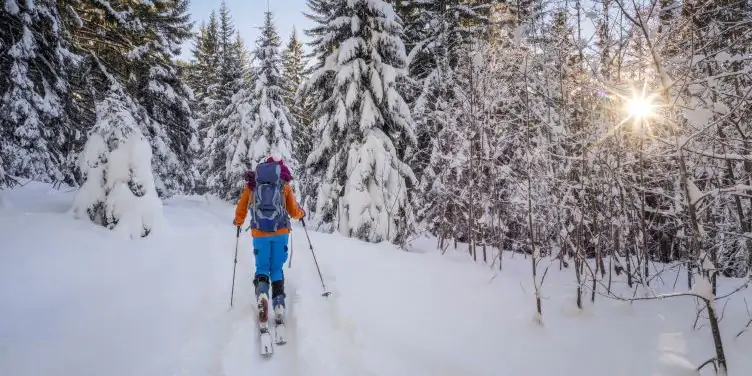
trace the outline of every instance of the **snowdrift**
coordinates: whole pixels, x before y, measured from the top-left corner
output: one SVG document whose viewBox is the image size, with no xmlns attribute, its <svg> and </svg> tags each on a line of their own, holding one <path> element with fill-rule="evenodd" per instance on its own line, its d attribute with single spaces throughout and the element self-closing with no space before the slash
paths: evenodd
<svg viewBox="0 0 752 376">
<path fill-rule="evenodd" d="M 589 376 L 618 375 L 686 375 L 714 354 L 705 318 L 701 318 L 695 331 L 696 299 L 684 298 L 629 303 L 598 297 L 582 311 L 576 310 L 574 274 L 553 264 L 543 286 L 543 327 L 533 322 L 534 301 L 529 262 L 520 255 L 505 254 L 502 271 L 471 262 L 461 248 L 442 256 L 435 251 L 432 239 L 419 239 L 408 253 L 386 244 L 368 244 L 334 235 L 310 233 L 327 289 L 333 293 L 328 299 L 321 297 L 322 288 L 302 228 L 294 227 L 291 268 L 285 268 L 288 285 L 288 345 L 276 348 L 272 360 L 259 357 L 253 317 L 251 238 L 245 234 L 240 238 L 234 308 L 229 308 L 234 246 L 233 207 L 212 197 L 178 197 L 164 202 L 167 230 L 143 239 L 127 240 L 91 222 L 73 219 L 70 210 L 75 192 L 57 191 L 44 184 L 33 183 L 2 193 L 7 205 L 0 209 L 0 375 L 262 375 L 566 375 Z M 752 300 L 750 292 L 743 291 L 729 302 L 718 302 L 723 314 L 722 328 L 731 375 L 752 375 L 752 332 L 735 337 L 750 319 L 743 299 Z M 739 281 L 721 280 L 719 294 L 735 287 Z M 618 278 L 613 285 L 623 296 L 633 295 Z M 666 274 L 665 282 L 670 288 L 674 280 Z"/>
</svg>

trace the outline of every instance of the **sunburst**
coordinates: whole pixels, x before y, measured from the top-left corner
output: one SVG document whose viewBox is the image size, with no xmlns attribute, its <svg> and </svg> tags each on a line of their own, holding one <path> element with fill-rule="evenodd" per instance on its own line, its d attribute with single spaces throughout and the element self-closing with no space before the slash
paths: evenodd
<svg viewBox="0 0 752 376">
<path fill-rule="evenodd" d="M 660 116 L 659 110 L 661 106 L 658 102 L 660 97 L 660 93 L 654 92 L 648 92 L 647 82 L 644 82 L 641 88 L 637 87 L 632 87 L 628 92 L 606 89 L 607 94 L 605 97 L 622 105 L 621 112 L 626 115 L 597 142 L 599 144 L 616 133 L 625 126 L 631 126 L 631 129 L 641 137 L 647 137 L 651 130 L 651 123 L 659 120 Z"/>
<path fill-rule="evenodd" d="M 645 82 L 641 89 L 632 88 L 630 96 L 615 94 L 624 102 L 624 111 L 627 116 L 617 125 L 617 129 L 627 123 L 631 123 L 632 127 L 643 136 L 650 131 L 651 125 L 651 121 L 657 119 L 659 115 L 658 110 L 659 106 L 657 102 L 660 93 L 649 93 L 647 90 L 647 82 Z"/>
</svg>

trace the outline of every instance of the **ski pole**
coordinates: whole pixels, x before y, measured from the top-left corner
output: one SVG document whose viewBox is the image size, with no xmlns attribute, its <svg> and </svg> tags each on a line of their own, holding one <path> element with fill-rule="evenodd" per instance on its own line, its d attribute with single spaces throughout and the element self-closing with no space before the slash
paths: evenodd
<svg viewBox="0 0 752 376">
<path fill-rule="evenodd" d="M 327 297 L 332 294 L 330 293 L 332 292 L 327 291 L 321 273 L 315 254 L 315 252 L 310 239 L 304 219 L 300 219 L 303 226 L 309 245 L 310 249 L 312 253 L 317 270 L 321 281 L 322 287 L 324 291 L 321 296 Z"/>
<path fill-rule="evenodd" d="M 232 288 L 231 291 L 230 307 L 232 307 L 233 302 L 234 288 L 235 277 L 235 273 L 237 262 L 237 256 L 239 239 L 241 231 L 241 226 L 237 226 L 236 242 L 235 251 L 233 270 Z"/>
</svg>

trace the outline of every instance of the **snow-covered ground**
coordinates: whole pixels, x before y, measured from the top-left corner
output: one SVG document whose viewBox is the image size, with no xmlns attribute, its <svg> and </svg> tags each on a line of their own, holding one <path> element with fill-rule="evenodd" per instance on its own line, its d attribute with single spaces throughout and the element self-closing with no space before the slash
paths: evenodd
<svg viewBox="0 0 752 376">
<path fill-rule="evenodd" d="M 594 376 L 675 375 L 661 366 L 666 360 L 676 363 L 675 352 L 695 366 L 714 355 L 708 325 L 693 331 L 696 302 L 691 297 L 629 303 L 599 297 L 583 311 L 575 310 L 573 272 L 552 267 L 543 286 L 543 327 L 533 322 L 534 303 L 529 260 L 507 254 L 502 272 L 469 261 L 462 251 L 439 256 L 430 240 L 417 241 L 415 252 L 404 252 L 385 244 L 368 244 L 334 235 L 310 233 L 330 298 L 321 297 L 322 288 L 302 228 L 294 228 L 292 268 L 286 268 L 289 313 L 288 345 L 276 347 L 273 359 L 262 359 L 258 354 L 252 307 L 252 256 L 250 235 L 241 236 L 233 309 L 229 305 L 234 247 L 233 205 L 202 197 L 179 197 L 166 202 L 164 208 L 169 228 L 146 239 L 131 241 L 86 221 L 74 220 L 70 211 L 74 193 L 56 191 L 43 184 L 31 183 L 22 188 L 0 192 L 4 205 L 0 205 L 0 375 L 142 375 L 328 375 L 561 375 Z M 752 331 L 734 338 L 749 320 L 744 298 L 752 305 L 752 294 L 744 290 L 725 306 L 722 326 L 731 375 L 752 375 Z M 740 281 L 722 280 L 721 293 L 733 288 Z M 618 280 L 614 288 L 630 296 Z"/>
</svg>

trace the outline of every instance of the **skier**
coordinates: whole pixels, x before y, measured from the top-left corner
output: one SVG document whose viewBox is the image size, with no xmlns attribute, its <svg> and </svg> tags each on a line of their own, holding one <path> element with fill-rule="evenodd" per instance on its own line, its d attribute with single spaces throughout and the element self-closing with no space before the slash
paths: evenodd
<svg viewBox="0 0 752 376">
<path fill-rule="evenodd" d="M 246 183 L 236 208 L 234 225 L 240 228 L 246 219 L 247 211 L 251 212 L 251 224 L 255 262 L 254 286 L 259 309 L 260 322 L 266 322 L 270 282 L 272 291 L 272 303 L 276 324 L 282 325 L 285 303 L 283 266 L 288 257 L 288 239 L 290 231 L 290 217 L 300 220 L 306 215 L 297 202 L 289 183 L 292 179 L 291 173 L 281 158 L 270 157 L 257 166 L 255 171 L 247 171 L 246 176 Z"/>
</svg>

